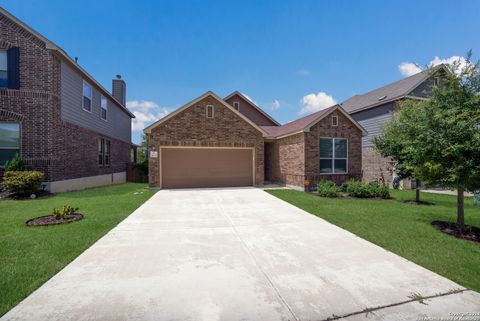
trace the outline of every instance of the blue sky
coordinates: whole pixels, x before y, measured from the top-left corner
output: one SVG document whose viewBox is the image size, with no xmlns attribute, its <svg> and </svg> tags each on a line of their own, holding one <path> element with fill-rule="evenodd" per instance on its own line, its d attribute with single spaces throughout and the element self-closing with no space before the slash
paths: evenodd
<svg viewBox="0 0 480 321">
<path fill-rule="evenodd" d="M 399 79 L 416 70 L 413 64 L 403 64 L 403 75 L 398 65 L 407 62 L 423 66 L 438 57 L 437 61 L 463 55 L 471 48 L 477 58 L 480 51 L 480 5 L 479 1 L 235 1 L 94 1 L 0 0 L 0 5 L 60 46 L 72 57 L 77 56 L 81 65 L 108 89 L 114 75 L 120 73 L 127 83 L 127 98 L 129 105 L 139 117 L 134 124 L 134 141 L 138 143 L 142 126 L 211 89 L 223 97 L 235 90 L 244 92 L 281 123 L 292 120 L 334 102 L 340 102 L 355 94 L 362 93 Z"/>
</svg>

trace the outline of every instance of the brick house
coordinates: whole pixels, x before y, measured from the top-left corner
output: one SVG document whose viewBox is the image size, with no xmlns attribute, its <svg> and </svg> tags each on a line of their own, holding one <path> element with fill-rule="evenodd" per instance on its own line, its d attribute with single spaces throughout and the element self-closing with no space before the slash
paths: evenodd
<svg viewBox="0 0 480 321">
<path fill-rule="evenodd" d="M 89 187 L 125 181 L 126 165 L 130 160 L 131 136 L 131 119 L 135 116 L 125 108 L 125 82 L 119 77 L 113 80 L 113 94 L 104 88 L 60 48 L 0 7 L 0 176 L 4 162 L 18 153 L 28 167 L 45 173 L 45 186 L 53 192 Z"/>
<path fill-rule="evenodd" d="M 147 136 L 149 155 L 149 183 L 151 187 L 170 188 L 244 186 L 262 185 L 266 182 L 280 183 L 294 187 L 303 188 L 305 183 L 313 185 L 322 180 L 328 179 L 340 183 L 350 178 L 361 179 L 362 157 L 362 137 L 366 132 L 341 106 L 336 105 L 286 124 L 282 126 L 241 93 L 235 92 L 223 99 L 212 92 L 207 92 L 143 130 Z"/>
<path fill-rule="evenodd" d="M 394 111 L 400 107 L 402 100 L 409 99 L 423 100 L 432 94 L 432 88 L 438 84 L 443 73 L 449 72 L 448 68 L 443 65 L 438 65 L 431 74 L 430 71 L 423 71 L 385 86 L 360 95 L 356 95 L 348 99 L 340 104 L 350 115 L 354 119 L 369 133 L 363 137 L 362 147 L 362 165 L 363 179 L 366 181 L 382 181 L 391 185 L 394 175 L 393 165 L 389 159 L 382 157 L 379 153 L 374 150 L 372 141 L 373 137 L 379 136 L 383 125 L 392 119 Z M 408 187 L 411 182 L 405 181 L 404 187 Z"/>
</svg>

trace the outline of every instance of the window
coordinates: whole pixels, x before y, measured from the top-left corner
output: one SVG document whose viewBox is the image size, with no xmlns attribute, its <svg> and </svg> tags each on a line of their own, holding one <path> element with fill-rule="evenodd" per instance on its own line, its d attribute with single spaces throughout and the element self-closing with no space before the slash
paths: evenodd
<svg viewBox="0 0 480 321">
<path fill-rule="evenodd" d="M 92 104 L 92 87 L 89 85 L 84 81 L 83 84 L 83 101 L 82 105 L 84 110 L 91 112 Z"/>
<path fill-rule="evenodd" d="M 8 88 L 8 72 L 7 55 L 7 51 L 5 50 L 0 50 L 0 87 Z"/>
<path fill-rule="evenodd" d="M 3 167 L 5 164 L 5 162 L 13 158 L 16 154 L 20 152 L 20 127 L 19 123 L 0 123 L 0 167 Z"/>
<path fill-rule="evenodd" d="M 98 165 L 103 166 L 109 166 L 110 164 L 110 156 L 111 152 L 110 145 L 110 141 L 99 137 L 98 142 Z"/>
<path fill-rule="evenodd" d="M 107 120 L 107 101 L 106 97 L 102 95 L 101 98 L 101 117 L 103 120 Z"/>
<path fill-rule="evenodd" d="M 239 102 L 238 101 L 234 101 L 233 104 L 233 106 L 238 112 L 240 107 L 239 105 Z"/>
<path fill-rule="evenodd" d="M 348 144 L 347 139 L 339 138 L 320 138 L 320 173 L 322 174 L 347 173 L 348 160 Z"/>
<path fill-rule="evenodd" d="M 206 108 L 206 117 L 209 118 L 214 118 L 214 106 L 212 105 L 207 105 Z"/>
<path fill-rule="evenodd" d="M 434 87 L 438 86 L 440 82 L 440 78 L 438 77 L 434 77 L 433 80 L 433 85 Z"/>
<path fill-rule="evenodd" d="M 338 116 L 334 115 L 332 117 L 332 125 L 333 127 L 337 127 L 338 125 Z"/>
<path fill-rule="evenodd" d="M 103 166 L 104 162 L 104 156 L 103 158 L 104 152 L 104 142 L 105 140 L 100 138 L 99 140 L 98 138 L 98 165 Z"/>
</svg>

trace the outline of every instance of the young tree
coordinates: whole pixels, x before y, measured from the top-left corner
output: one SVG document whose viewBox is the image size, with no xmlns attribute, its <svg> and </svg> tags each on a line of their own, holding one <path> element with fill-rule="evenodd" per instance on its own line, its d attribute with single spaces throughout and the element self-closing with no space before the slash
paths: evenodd
<svg viewBox="0 0 480 321">
<path fill-rule="evenodd" d="M 382 135 L 374 139 L 374 144 L 377 150 L 384 156 L 391 157 L 401 172 L 405 173 L 428 183 L 440 185 L 457 189 L 457 225 L 460 230 L 464 230 L 464 191 L 468 190 L 472 191 L 480 187 L 480 76 L 478 65 L 471 62 L 471 53 L 469 52 L 466 63 L 458 61 L 448 67 L 450 71 L 441 76 L 439 85 L 433 88 L 432 96 L 425 100 L 405 100 L 394 114 L 394 118 L 382 130 Z M 430 68 L 429 72 L 433 75 L 438 72 L 438 68 Z"/>
</svg>

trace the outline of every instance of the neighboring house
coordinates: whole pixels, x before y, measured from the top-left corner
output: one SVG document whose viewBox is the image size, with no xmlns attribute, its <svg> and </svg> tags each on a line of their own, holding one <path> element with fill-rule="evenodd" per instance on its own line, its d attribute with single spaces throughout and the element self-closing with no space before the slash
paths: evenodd
<svg viewBox="0 0 480 321">
<path fill-rule="evenodd" d="M 439 65 L 433 74 L 424 71 L 361 95 L 356 95 L 352 97 L 340 104 L 368 133 L 363 139 L 362 163 L 363 179 L 366 181 L 383 181 L 391 185 L 394 176 L 393 165 L 390 159 L 382 157 L 379 153 L 374 150 L 372 138 L 380 135 L 382 126 L 387 122 L 392 119 L 394 111 L 399 107 L 402 100 L 409 99 L 424 99 L 431 94 L 433 86 L 437 85 L 442 74 L 449 71 L 445 66 Z"/>
<path fill-rule="evenodd" d="M 0 7 L 0 172 L 6 161 L 18 153 L 28 167 L 45 173 L 45 187 L 55 192 L 126 181 L 126 165 L 130 160 L 131 136 L 131 120 L 134 116 L 125 106 L 125 82 L 118 77 L 113 80 L 113 94 L 106 90 L 60 48 Z"/>
<path fill-rule="evenodd" d="M 340 183 L 350 178 L 361 179 L 362 157 L 362 136 L 367 132 L 347 114 L 341 106 L 337 105 L 286 124 L 282 126 L 263 111 L 253 102 L 239 92 L 235 92 L 224 99 L 220 98 L 212 92 L 208 92 L 149 126 L 144 131 L 147 135 L 149 155 L 149 186 L 164 188 L 219 187 L 262 185 L 266 182 L 280 183 L 301 188 L 306 184 L 313 185 L 320 180 L 330 179 Z"/>
</svg>

